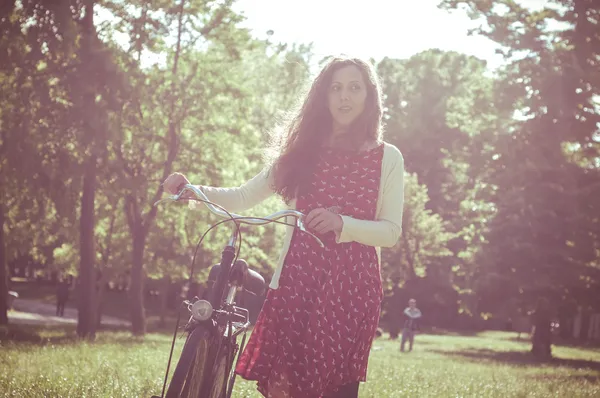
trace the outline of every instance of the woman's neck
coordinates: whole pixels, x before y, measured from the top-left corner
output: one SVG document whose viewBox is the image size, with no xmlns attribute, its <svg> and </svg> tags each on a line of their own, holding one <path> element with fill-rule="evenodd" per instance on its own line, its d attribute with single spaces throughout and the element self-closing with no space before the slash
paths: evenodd
<svg viewBox="0 0 600 398">
<path fill-rule="evenodd" d="M 332 127 L 332 135 L 336 136 L 337 135 L 341 135 L 346 134 L 349 130 L 348 126 L 344 126 L 336 124 L 335 123 Z"/>
<path fill-rule="evenodd" d="M 335 148 L 348 147 L 349 141 L 347 139 L 351 137 L 345 137 L 350 131 L 347 126 L 341 126 L 334 124 L 332 127 L 331 133 L 324 143 L 325 146 Z M 378 145 L 378 141 L 374 139 L 368 139 L 359 146 L 358 151 L 364 151 L 372 149 Z"/>
<path fill-rule="evenodd" d="M 335 144 L 339 144 L 339 143 L 348 132 L 348 129 L 340 126 L 333 126 L 331 133 L 328 138 L 327 143 L 329 146 L 338 146 Z"/>
<path fill-rule="evenodd" d="M 338 148 L 347 147 L 347 141 L 343 140 L 343 136 L 331 136 L 325 143 L 325 147 Z M 362 143 L 358 149 L 358 151 L 367 151 L 373 149 L 380 143 L 376 140 L 370 139 Z"/>
</svg>

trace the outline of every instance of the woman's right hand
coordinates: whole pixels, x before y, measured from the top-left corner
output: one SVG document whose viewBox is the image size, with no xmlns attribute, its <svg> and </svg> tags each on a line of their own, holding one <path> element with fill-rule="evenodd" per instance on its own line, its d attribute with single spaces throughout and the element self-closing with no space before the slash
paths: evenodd
<svg viewBox="0 0 600 398">
<path fill-rule="evenodd" d="M 163 183 L 163 187 L 166 192 L 173 194 L 178 194 L 185 184 L 190 184 L 189 180 L 181 173 L 175 172 L 168 176 Z"/>
</svg>

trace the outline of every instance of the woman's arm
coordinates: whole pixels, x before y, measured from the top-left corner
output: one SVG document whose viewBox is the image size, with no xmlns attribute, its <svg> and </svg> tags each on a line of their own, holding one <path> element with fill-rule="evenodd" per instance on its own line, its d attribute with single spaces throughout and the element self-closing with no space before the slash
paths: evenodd
<svg viewBox="0 0 600 398">
<path fill-rule="evenodd" d="M 272 186 L 272 176 L 268 168 L 264 170 L 248 181 L 237 187 L 225 188 L 206 186 L 198 186 L 206 195 L 209 200 L 223 207 L 230 212 L 243 212 L 257 205 L 269 197 L 274 193 Z M 196 208 L 197 202 L 191 201 L 190 208 Z"/>
<path fill-rule="evenodd" d="M 393 151 L 391 161 L 392 163 L 389 174 L 381 177 L 384 178 L 381 210 L 378 219 L 374 221 L 366 220 L 362 220 L 342 215 L 343 227 L 337 239 L 338 243 L 352 242 L 352 241 L 371 246 L 382 247 L 393 247 L 397 242 L 401 233 L 404 198 L 404 160 L 400 151 L 396 147 L 391 147 Z"/>
</svg>

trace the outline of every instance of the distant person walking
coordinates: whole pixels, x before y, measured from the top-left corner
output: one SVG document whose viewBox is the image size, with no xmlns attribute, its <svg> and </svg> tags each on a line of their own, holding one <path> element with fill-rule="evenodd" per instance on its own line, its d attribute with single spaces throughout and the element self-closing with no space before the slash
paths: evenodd
<svg viewBox="0 0 600 398">
<path fill-rule="evenodd" d="M 422 315 L 421 311 L 416 307 L 416 299 L 409 299 L 409 306 L 405 309 L 403 314 L 405 319 L 403 329 L 401 343 L 401 351 L 404 352 L 405 350 L 405 344 L 407 340 L 409 343 L 409 351 L 412 351 L 413 347 L 414 339 L 415 332 L 419 330 L 419 321 Z"/>
<path fill-rule="evenodd" d="M 60 281 L 57 287 L 56 295 L 57 297 L 56 316 L 64 316 L 64 309 L 69 297 L 69 283 L 67 279 Z"/>
</svg>

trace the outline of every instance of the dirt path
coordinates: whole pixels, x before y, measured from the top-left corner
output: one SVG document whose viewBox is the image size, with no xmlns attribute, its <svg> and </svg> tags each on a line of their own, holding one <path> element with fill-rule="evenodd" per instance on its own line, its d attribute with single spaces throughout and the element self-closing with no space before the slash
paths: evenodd
<svg viewBox="0 0 600 398">
<path fill-rule="evenodd" d="M 78 313 L 77 309 L 69 308 L 65 308 L 63 317 L 56 316 L 56 308 L 54 305 L 38 301 L 26 299 L 16 299 L 13 303 L 13 309 L 8 314 L 9 322 L 13 324 L 59 325 L 64 324 L 77 324 L 77 317 Z M 130 326 L 130 322 L 112 317 L 108 316 L 102 316 L 102 325 L 119 326 Z"/>
</svg>

